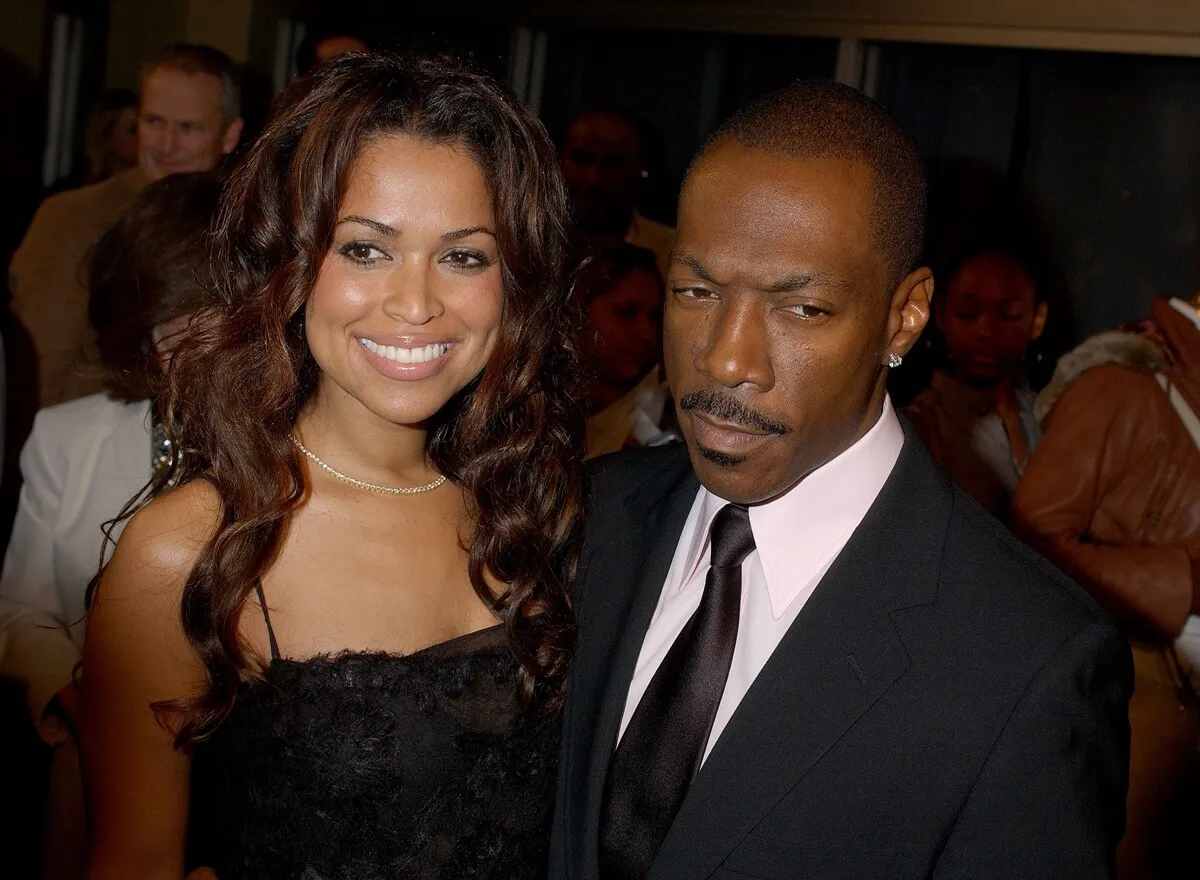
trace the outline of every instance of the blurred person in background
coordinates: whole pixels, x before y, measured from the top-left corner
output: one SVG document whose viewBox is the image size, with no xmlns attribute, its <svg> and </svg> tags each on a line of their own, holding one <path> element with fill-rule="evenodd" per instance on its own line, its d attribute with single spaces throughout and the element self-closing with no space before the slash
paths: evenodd
<svg viewBox="0 0 1200 880">
<path fill-rule="evenodd" d="M 369 52 L 369 45 L 362 39 L 340 23 L 319 23 L 310 29 L 297 48 L 295 61 L 297 74 L 302 77 L 318 65 L 344 52 Z"/>
<path fill-rule="evenodd" d="M 137 93 L 128 89 L 108 89 L 97 99 L 92 108 L 85 134 L 84 155 L 73 172 L 55 183 L 51 192 L 59 192 L 103 181 L 138 164 L 138 109 L 139 101 Z"/>
<path fill-rule="evenodd" d="M 93 117 L 88 129 L 86 152 L 88 164 L 84 184 L 99 182 L 138 164 L 139 99 L 136 93 L 127 89 L 112 89 L 105 92 L 93 113 Z"/>
<path fill-rule="evenodd" d="M 82 654 L 85 592 L 101 561 L 105 523 L 112 522 L 170 458 L 154 399 L 173 338 L 212 301 L 205 262 L 207 232 L 216 208 L 219 184 L 213 174 L 191 173 L 172 176 L 149 185 L 98 244 L 90 272 L 90 312 L 104 369 L 106 391 L 41 410 L 21 457 L 23 484 L 13 533 L 0 578 L 0 673 L 25 683 L 30 718 L 45 742 L 60 747 L 54 756 L 46 854 L 48 876 L 78 876 L 83 858 L 83 829 L 77 755 L 69 738 L 70 720 L 62 707 L 72 704 L 70 687 L 58 698 Z M 120 534 L 121 522 L 114 522 L 112 539 Z"/>
<path fill-rule="evenodd" d="M 665 278 L 675 232 L 674 228 L 646 218 L 637 210 L 636 201 L 641 183 L 648 175 L 644 145 L 638 127 L 627 114 L 613 108 L 598 108 L 582 111 L 568 126 L 561 150 L 562 167 L 571 198 L 574 224 L 586 252 L 596 253 L 624 241 L 651 250 L 656 256 L 661 277 Z"/>
<path fill-rule="evenodd" d="M 238 145 L 244 124 L 240 114 L 240 87 L 236 66 L 224 53 L 207 46 L 183 44 L 167 48 L 147 64 L 142 75 L 138 141 L 139 164 L 146 177 L 152 182 L 170 174 L 192 171 L 210 171 L 218 169 L 224 157 L 232 153 Z"/>
<path fill-rule="evenodd" d="M 1159 298 L 1153 301 L 1150 320 L 1128 332 L 1105 333 L 1091 339 L 1060 360 L 1055 376 L 1036 402 L 1044 433 L 1013 498 L 1012 519 L 1018 533 L 1094 595 L 1132 641 L 1136 680 L 1129 713 L 1132 732 L 1127 834 L 1117 853 L 1120 880 L 1186 876 L 1196 871 L 1194 835 L 1200 824 L 1200 674 L 1200 458 L 1200 295 L 1192 300 Z"/>
<path fill-rule="evenodd" d="M 583 358 L 587 388 L 588 413 L 587 432 L 589 458 L 629 446 L 654 445 L 675 439 L 674 433 L 662 430 L 669 397 L 661 372 L 664 291 L 654 252 L 624 242 L 591 258 L 583 267 L 575 285 L 585 319 Z"/>
<path fill-rule="evenodd" d="M 12 260 L 9 272 L 13 311 L 30 336 L 37 361 L 38 405 L 44 407 L 99 391 L 103 386 L 103 371 L 89 368 L 95 361 L 92 329 L 87 322 L 87 296 L 81 268 L 89 251 L 125 210 L 145 185 L 173 173 L 214 170 L 236 148 L 241 134 L 240 99 L 236 68 L 225 54 L 206 46 L 183 44 L 168 47 L 148 62 L 142 72 L 138 126 L 138 165 L 99 183 L 57 194 L 42 203 Z"/>
<path fill-rule="evenodd" d="M 987 510 L 1002 519 L 1006 518 L 1011 496 L 1041 433 L 1034 415 L 1034 393 L 1029 385 L 1025 367 L 1030 346 L 1041 337 L 1047 321 L 1047 306 L 1028 270 L 1017 257 L 1002 248 L 978 247 L 968 249 L 948 273 L 943 295 L 934 298 L 934 317 L 945 346 L 944 364 L 933 374 L 931 387 L 916 397 L 906 412 L 940 466 Z"/>
</svg>

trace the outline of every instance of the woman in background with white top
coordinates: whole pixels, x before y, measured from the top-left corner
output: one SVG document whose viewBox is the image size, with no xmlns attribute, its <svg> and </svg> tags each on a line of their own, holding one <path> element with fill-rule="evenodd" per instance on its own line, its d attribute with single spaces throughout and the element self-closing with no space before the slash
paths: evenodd
<svg viewBox="0 0 1200 880">
<path fill-rule="evenodd" d="M 21 457 L 23 488 L 0 583 L 0 673 L 27 682 L 31 719 L 51 743 L 63 738 L 54 719 L 45 717 L 46 708 L 81 656 L 85 590 L 100 565 L 104 523 L 118 516 L 127 503 L 145 487 L 168 452 L 155 437 L 154 387 L 161 374 L 158 350 L 206 303 L 205 267 L 197 264 L 217 202 L 219 183 L 212 175 L 198 173 L 173 176 L 149 187 L 96 247 L 90 277 L 90 314 L 105 372 L 106 392 L 40 410 Z"/>
</svg>

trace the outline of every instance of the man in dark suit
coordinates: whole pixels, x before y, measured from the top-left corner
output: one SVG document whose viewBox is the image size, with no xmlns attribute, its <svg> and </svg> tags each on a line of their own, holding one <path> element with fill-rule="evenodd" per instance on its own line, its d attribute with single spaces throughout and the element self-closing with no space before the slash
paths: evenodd
<svg viewBox="0 0 1200 880">
<path fill-rule="evenodd" d="M 580 637 L 567 703 L 551 865 L 551 880 L 741 878 L 1091 878 L 1111 876 L 1113 851 L 1123 827 L 1131 672 L 1128 648 L 1088 597 L 986 515 L 941 473 L 886 398 L 885 378 L 920 335 L 929 314 L 932 274 L 916 265 L 922 241 L 925 181 L 915 146 L 894 120 L 859 92 L 830 83 L 809 83 L 770 95 L 726 123 L 694 162 L 683 187 L 665 318 L 665 363 L 686 444 L 602 458 L 592 473 L 590 512 L 576 590 Z"/>
</svg>

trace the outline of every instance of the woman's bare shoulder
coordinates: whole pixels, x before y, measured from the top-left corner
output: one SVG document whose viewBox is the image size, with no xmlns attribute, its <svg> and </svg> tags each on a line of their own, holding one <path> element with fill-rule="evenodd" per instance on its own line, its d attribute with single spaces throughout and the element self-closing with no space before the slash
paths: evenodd
<svg viewBox="0 0 1200 880">
<path fill-rule="evenodd" d="M 217 531 L 222 518 L 222 503 L 216 489 L 205 480 L 197 479 L 168 491 L 141 508 L 126 524 L 101 582 L 101 595 L 110 598 L 126 595 L 132 590 L 142 593 L 148 589 L 154 592 L 165 591 L 177 596 L 204 547 Z"/>
</svg>

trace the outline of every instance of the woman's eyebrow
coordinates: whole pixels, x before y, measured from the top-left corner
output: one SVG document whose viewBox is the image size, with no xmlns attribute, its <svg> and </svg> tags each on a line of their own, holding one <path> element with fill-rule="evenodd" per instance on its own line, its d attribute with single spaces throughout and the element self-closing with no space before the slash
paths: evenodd
<svg viewBox="0 0 1200 880">
<path fill-rule="evenodd" d="M 495 238 L 495 233 L 489 228 L 485 226 L 475 226 L 446 233 L 441 236 L 441 240 L 446 243 L 462 239 L 478 233 L 483 233 L 491 236 Z"/>
<path fill-rule="evenodd" d="M 338 220 L 338 226 L 347 223 L 356 223 L 372 229 L 381 234 L 391 236 L 395 235 L 395 230 L 386 224 L 367 218 L 356 215 L 348 215 Z"/>
</svg>

